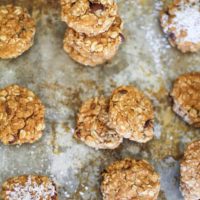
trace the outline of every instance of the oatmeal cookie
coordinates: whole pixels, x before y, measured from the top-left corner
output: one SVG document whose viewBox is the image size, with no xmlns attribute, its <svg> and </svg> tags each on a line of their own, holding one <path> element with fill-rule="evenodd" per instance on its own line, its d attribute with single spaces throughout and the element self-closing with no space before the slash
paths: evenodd
<svg viewBox="0 0 200 200">
<path fill-rule="evenodd" d="M 147 162 L 143 160 L 139 161 L 127 158 L 123 160 L 115 162 L 108 167 L 103 174 L 103 180 L 101 186 L 101 191 L 103 196 L 103 200 L 156 200 L 158 196 L 160 188 L 160 178 L 158 174 L 154 170 L 152 166 Z"/>
<path fill-rule="evenodd" d="M 24 176 L 20 176 L 8 179 L 3 185 L 2 188 L 1 196 L 3 200 L 53 200 L 58 200 L 56 188 L 56 186 L 52 180 L 47 177 L 43 176 L 29 175 L 22 175 Z"/>
<path fill-rule="evenodd" d="M 27 50 L 33 45 L 33 41 L 36 29 L 34 20 L 28 13 L 27 9 L 16 6 L 11 5 L 7 5 L 5 6 L 0 6 L 0 58 L 6 59 L 18 57 L 19 56 Z"/>
<path fill-rule="evenodd" d="M 0 90 L 0 140 L 5 144 L 15 144 L 32 143 L 38 140 L 42 136 L 42 132 L 45 126 L 44 121 L 44 106 L 36 95 L 31 91 L 25 88 L 21 87 L 17 85 L 12 85 Z"/>
<path fill-rule="evenodd" d="M 195 52 L 199 50 L 200 48 L 200 17 L 199 0 L 174 0 L 172 4 L 171 4 L 165 9 L 161 12 L 161 18 L 160 16 L 161 25 L 163 28 L 164 32 L 167 36 L 169 41 L 172 46 L 176 46 L 178 49 L 184 53 L 187 52 Z"/>
<path fill-rule="evenodd" d="M 117 14 L 117 6 L 114 0 L 61 0 L 61 14 L 62 20 L 66 22 L 68 26 L 72 28 L 76 31 L 82 33 L 84 33 L 90 36 L 95 35 L 97 35 L 104 32 L 108 30 L 114 21 Z"/>
<path fill-rule="evenodd" d="M 82 55 L 72 47 L 65 45 L 64 48 L 65 50 L 71 58 L 77 62 L 86 66 L 95 67 L 97 65 L 99 65 L 105 63 L 105 60 L 101 58 L 98 58 L 98 60 L 93 58 L 94 57 L 87 57 Z"/>
<path fill-rule="evenodd" d="M 81 62 L 80 61 L 79 57 L 75 58 L 75 60 L 83 64 L 88 64 L 91 66 L 101 64 L 113 58 L 117 51 L 121 43 L 123 38 L 122 31 L 122 23 L 120 17 L 117 17 L 115 21 L 111 27 L 108 31 L 97 36 L 89 37 L 83 33 L 79 33 L 70 28 L 67 30 L 65 35 L 64 42 L 64 47 L 65 51 L 71 55 L 73 54 L 69 52 L 71 52 L 69 47 L 73 48 L 73 50 L 77 52 L 83 58 L 85 58 L 85 61 Z"/>
<path fill-rule="evenodd" d="M 109 117 L 113 127 L 115 127 L 117 132 L 122 136 L 131 140 L 139 142 L 144 143 L 152 139 L 154 132 L 153 127 L 154 121 L 154 113 L 152 104 L 150 100 L 141 92 L 136 88 L 132 86 L 121 86 L 116 89 L 113 92 L 110 100 Z"/>
<path fill-rule="evenodd" d="M 97 149 L 113 149 L 118 147 L 122 141 L 123 140 L 121 136 L 113 129 L 111 128 L 107 125 L 107 121 L 109 121 L 108 116 L 108 100 L 104 97 L 95 97 L 97 98 L 90 99 L 85 102 L 80 109 L 79 112 L 77 120 L 77 126 L 75 134 L 75 137 L 87 144 L 87 145 Z"/>
<path fill-rule="evenodd" d="M 181 172 L 181 190 L 185 200 L 199 200 L 200 198 L 200 156 L 199 158 L 200 152 L 200 141 L 196 141 L 188 145 L 188 146 L 184 154 L 184 157 L 181 163 L 180 174 Z"/>
<path fill-rule="evenodd" d="M 179 76 L 176 81 L 174 83 L 173 88 L 170 94 L 171 97 L 173 102 L 173 109 L 175 113 L 182 117 L 184 121 L 191 125 L 195 127 L 200 128 L 200 73 L 198 72 L 194 72 L 186 74 Z"/>
</svg>

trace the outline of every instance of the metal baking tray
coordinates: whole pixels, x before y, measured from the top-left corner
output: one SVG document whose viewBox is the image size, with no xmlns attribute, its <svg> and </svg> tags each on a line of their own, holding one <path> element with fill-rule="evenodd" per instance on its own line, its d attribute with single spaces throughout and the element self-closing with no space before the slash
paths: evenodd
<svg viewBox="0 0 200 200">
<path fill-rule="evenodd" d="M 158 200 L 182 200 L 181 194 L 179 190 L 179 162 L 182 157 L 184 148 L 187 143 L 200 138 L 199 130 L 189 127 L 172 112 L 168 96 L 173 80 L 180 74 L 191 71 L 200 70 L 200 53 L 190 54 L 182 54 L 174 48 L 170 47 L 159 26 L 159 11 L 165 3 L 160 0 L 118 0 L 119 10 L 124 22 L 124 35 L 126 39 L 114 59 L 102 66 L 94 68 L 81 66 L 70 59 L 63 50 L 62 42 L 67 25 L 60 20 L 60 8 L 58 0 L 1 0 L 0 4 L 12 3 L 27 7 L 37 22 L 37 30 L 34 47 L 18 58 L 11 60 L 0 60 L 0 87 L 2 88 L 12 83 L 16 83 L 29 88 L 39 95 L 46 107 L 46 128 L 43 138 L 35 144 L 18 146 L 5 146 L 0 143 L 0 184 L 10 177 L 23 174 L 38 174 L 47 175 L 53 178 L 59 187 L 59 199 L 64 200 L 100 200 L 101 196 L 99 189 L 102 171 L 109 163 L 127 156 L 146 159 L 152 164 L 161 176 L 161 190 Z M 72 138 L 75 126 L 75 117 L 81 102 L 91 97 L 103 94 L 108 96 L 116 86 L 133 84 L 142 90 L 153 101 L 156 113 L 155 134 L 154 139 L 144 145 L 125 140 L 123 144 L 116 150 L 95 150 Z"/>
</svg>

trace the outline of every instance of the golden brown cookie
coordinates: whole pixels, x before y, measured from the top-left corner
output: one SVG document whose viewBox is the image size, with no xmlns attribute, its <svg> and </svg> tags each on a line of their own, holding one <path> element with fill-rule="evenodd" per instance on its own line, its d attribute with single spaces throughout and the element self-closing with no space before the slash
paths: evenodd
<svg viewBox="0 0 200 200">
<path fill-rule="evenodd" d="M 172 98 L 173 102 L 173 109 L 175 113 L 182 117 L 184 121 L 193 126 L 199 128 L 200 126 L 200 73 L 198 72 L 192 72 L 194 73 L 190 73 L 179 76 L 174 83 L 173 88 L 170 94 Z"/>
<path fill-rule="evenodd" d="M 16 6 L 11 5 L 8 5 L 4 6 L 0 6 L 0 58 L 6 59 L 10 58 L 14 58 L 19 56 L 27 50 L 33 45 L 33 41 L 36 29 L 34 20 L 28 13 L 27 9 Z"/>
<path fill-rule="evenodd" d="M 140 91 L 136 88 L 132 86 L 121 86 L 116 89 L 113 92 L 110 100 L 109 117 L 112 124 L 120 135 L 131 140 L 139 142 L 144 143 L 152 139 L 154 134 L 154 113 L 152 104 L 150 100 Z"/>
<path fill-rule="evenodd" d="M 117 14 L 117 6 L 114 0 L 61 0 L 61 14 L 62 20 L 66 22 L 68 26 L 72 28 L 76 31 L 82 33 L 84 33 L 90 36 L 95 35 L 97 35 L 104 32 L 108 30 L 114 21 Z"/>
<path fill-rule="evenodd" d="M 87 100 L 81 107 L 78 114 L 77 122 L 77 126 L 75 134 L 75 137 L 79 139 L 85 143 L 89 146 L 98 149 L 113 149 L 118 147 L 122 141 L 123 140 L 121 136 L 113 129 L 108 126 L 107 123 L 109 119 L 108 118 L 108 100 L 104 97 L 95 97 L 95 98 Z"/>
<path fill-rule="evenodd" d="M 3 200 L 58 200 L 56 186 L 52 180 L 47 177 L 43 176 L 27 175 L 23 175 L 25 176 L 20 176 L 8 179 L 3 185 L 2 187 L 1 196 Z"/>
<path fill-rule="evenodd" d="M 64 42 L 64 50 L 76 61 L 80 63 L 85 65 L 94 66 L 105 63 L 107 61 L 113 58 L 117 51 L 123 39 L 122 30 L 122 22 L 120 18 L 121 17 L 117 17 L 110 29 L 108 31 L 97 36 L 89 37 L 83 33 L 79 33 L 70 28 L 67 30 L 65 35 Z"/>
<path fill-rule="evenodd" d="M 102 58 L 98 58 L 98 60 L 91 57 L 87 57 L 82 55 L 72 47 L 71 47 L 67 45 L 66 46 L 65 44 L 64 49 L 72 59 L 79 63 L 84 65 L 87 66 L 96 67 L 94 66 L 102 64 L 106 61 Z"/>
<path fill-rule="evenodd" d="M 181 172 L 181 190 L 185 200 L 196 200 L 200 199 L 200 155 L 200 141 L 198 141 L 191 143 L 186 149 L 184 155 L 184 157 L 181 163 L 180 174 Z"/>
<path fill-rule="evenodd" d="M 38 140 L 42 136 L 42 132 L 45 128 L 44 119 L 44 115 L 45 113 L 43 105 L 37 96 L 31 91 L 25 88 L 21 87 L 17 85 L 12 85 L 0 90 L 0 140 L 5 144 L 15 144 L 32 143 Z"/>
<path fill-rule="evenodd" d="M 160 188 L 160 179 L 158 174 L 154 170 L 152 166 L 147 162 L 143 160 L 139 161 L 127 158 L 123 160 L 115 162 L 108 167 L 103 174 L 103 180 L 101 186 L 101 191 L 103 196 L 103 200 L 156 200 L 158 196 Z"/>
<path fill-rule="evenodd" d="M 200 48 L 200 19 L 199 0 L 174 0 L 167 8 L 162 11 L 160 19 L 165 35 L 166 34 L 171 45 L 176 47 L 181 51 L 184 53 L 187 52 L 195 52 L 199 50 Z"/>
</svg>

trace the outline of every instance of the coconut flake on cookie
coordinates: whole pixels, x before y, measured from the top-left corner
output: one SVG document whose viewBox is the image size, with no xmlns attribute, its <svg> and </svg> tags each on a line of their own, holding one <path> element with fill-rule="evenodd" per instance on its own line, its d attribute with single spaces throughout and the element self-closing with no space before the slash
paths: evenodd
<svg viewBox="0 0 200 200">
<path fill-rule="evenodd" d="M 176 33 L 177 31 L 178 35 L 183 33 L 181 32 L 186 32 L 185 37 L 181 37 L 181 39 L 185 42 L 190 42 L 195 43 L 200 42 L 200 10 L 199 3 L 191 4 L 193 3 L 181 3 L 181 9 L 176 11 L 175 13 L 175 17 L 173 19 L 173 23 L 170 25 L 176 27 Z"/>
</svg>

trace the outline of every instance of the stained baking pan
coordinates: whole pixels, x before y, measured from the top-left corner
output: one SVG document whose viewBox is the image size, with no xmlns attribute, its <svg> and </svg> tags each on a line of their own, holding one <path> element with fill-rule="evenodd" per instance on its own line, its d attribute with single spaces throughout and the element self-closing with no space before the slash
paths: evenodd
<svg viewBox="0 0 200 200">
<path fill-rule="evenodd" d="M 158 16 L 164 2 L 157 0 L 118 0 L 119 10 L 124 22 L 124 32 L 125 40 L 118 53 L 113 60 L 100 67 L 93 68 L 81 66 L 70 59 L 63 49 L 63 39 L 66 26 L 60 19 L 60 12 L 59 1 L 49 0 L 21 0 L 15 1 L 1 0 L 0 4 L 12 3 L 26 7 L 37 22 L 37 32 L 33 47 L 19 58 L 10 60 L 0 60 L 0 87 L 2 88 L 12 83 L 16 83 L 31 89 L 39 96 L 46 107 L 46 126 L 45 133 L 41 140 L 32 145 L 12 146 L 6 146 L 0 143 L 0 183 L 10 177 L 25 174 L 39 174 L 51 176 L 59 186 L 59 196 L 61 200 L 67 199 L 72 200 L 91 200 L 102 199 L 99 189 L 101 173 L 108 164 L 114 161 L 127 156 L 146 159 L 152 164 L 161 176 L 161 191 L 158 200 L 182 200 L 181 194 L 179 190 L 179 162 L 182 157 L 184 148 L 187 143 L 200 138 L 199 131 L 187 125 L 172 112 L 168 96 L 173 80 L 182 73 L 200 70 L 200 54 L 183 54 L 169 45 L 160 28 Z M 153 102 L 156 113 L 155 128 L 155 138 L 146 144 L 140 144 L 129 141 L 125 141 L 117 150 L 95 150 L 73 139 L 76 113 L 82 102 L 90 97 L 103 94 L 108 96 L 116 86 L 134 84 L 143 91 Z"/>
</svg>

